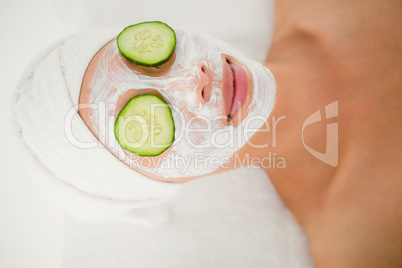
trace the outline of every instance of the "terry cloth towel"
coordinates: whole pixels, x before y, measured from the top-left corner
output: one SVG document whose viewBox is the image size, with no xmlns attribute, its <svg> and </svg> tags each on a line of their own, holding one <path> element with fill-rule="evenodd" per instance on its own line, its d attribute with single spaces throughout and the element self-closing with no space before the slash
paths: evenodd
<svg viewBox="0 0 402 268">
<path fill-rule="evenodd" d="M 146 224 L 154 224 L 166 220 L 167 214 L 166 201 L 181 188 L 183 184 L 167 183 L 150 179 L 134 171 L 115 157 L 103 146 L 99 143 L 95 148 L 81 148 L 74 145 L 71 141 L 71 135 L 81 142 L 98 142 L 77 112 L 77 107 L 82 79 L 89 62 L 97 51 L 109 41 L 116 37 L 120 29 L 99 31 L 75 35 L 64 39 L 46 49 L 29 64 L 18 83 L 13 105 L 15 120 L 14 130 L 21 146 L 36 165 L 41 175 L 35 176 L 36 181 L 45 192 L 58 203 L 65 207 L 68 212 L 81 219 L 94 222 L 114 218 L 118 218 Z M 64 128 L 67 114 L 73 114 L 71 128 Z"/>
</svg>

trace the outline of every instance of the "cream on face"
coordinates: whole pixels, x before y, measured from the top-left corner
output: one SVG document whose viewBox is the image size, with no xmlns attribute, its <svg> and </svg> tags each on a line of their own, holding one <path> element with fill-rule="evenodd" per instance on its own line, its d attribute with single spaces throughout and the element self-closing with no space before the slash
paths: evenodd
<svg viewBox="0 0 402 268">
<path fill-rule="evenodd" d="M 89 103 L 100 104 L 95 107 L 111 107 L 116 106 L 120 96 L 129 90 L 155 89 L 160 93 L 171 108 L 176 130 L 175 139 L 166 157 L 154 168 L 144 167 L 140 161 L 134 162 L 123 150 L 119 145 L 113 133 L 115 117 L 113 112 L 109 118 L 99 116 L 99 111 L 93 110 L 91 120 L 95 130 L 101 142 L 107 146 L 109 150 L 119 154 L 121 160 L 131 166 L 135 166 L 147 172 L 166 178 L 175 178 L 204 175 L 212 172 L 219 168 L 215 165 L 204 165 L 199 160 L 212 159 L 226 161 L 238 150 L 244 146 L 247 141 L 264 123 L 273 109 L 276 89 L 274 78 L 269 70 L 257 62 L 249 59 L 230 45 L 212 37 L 187 29 L 175 29 L 177 40 L 175 61 L 167 73 L 157 77 L 152 77 L 130 68 L 119 54 L 116 43 L 111 44 L 104 52 L 96 66 L 90 85 L 91 91 L 89 98 Z M 224 100 L 222 92 L 222 80 L 225 61 L 222 55 L 227 55 L 234 58 L 246 68 L 251 75 L 253 84 L 252 91 L 252 100 L 246 109 L 249 115 L 236 127 L 222 123 L 226 116 L 223 112 Z M 206 102 L 200 101 L 200 91 L 205 85 L 205 78 L 206 74 L 211 87 L 210 96 Z M 121 61 L 116 65 L 112 58 L 117 58 Z"/>
</svg>

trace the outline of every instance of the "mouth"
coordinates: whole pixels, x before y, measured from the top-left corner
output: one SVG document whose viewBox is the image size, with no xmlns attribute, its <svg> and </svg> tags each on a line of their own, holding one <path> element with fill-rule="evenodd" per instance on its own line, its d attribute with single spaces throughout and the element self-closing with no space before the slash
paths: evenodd
<svg viewBox="0 0 402 268">
<path fill-rule="evenodd" d="M 227 59 L 223 58 L 223 73 L 222 86 L 223 108 L 223 112 L 227 117 L 228 121 L 233 118 L 236 114 L 241 109 L 247 98 L 248 92 L 248 79 L 247 74 L 243 68 L 239 65 L 231 62 Z"/>
</svg>

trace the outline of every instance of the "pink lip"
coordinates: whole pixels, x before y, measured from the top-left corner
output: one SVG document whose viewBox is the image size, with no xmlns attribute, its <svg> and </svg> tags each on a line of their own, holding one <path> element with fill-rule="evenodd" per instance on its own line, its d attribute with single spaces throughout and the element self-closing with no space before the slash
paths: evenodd
<svg viewBox="0 0 402 268">
<path fill-rule="evenodd" d="M 244 103 L 247 97 L 248 89 L 248 80 L 247 75 L 243 68 L 235 64 L 229 63 L 225 59 L 223 66 L 223 83 L 222 88 L 223 106 L 224 114 L 232 118 L 236 113 L 240 109 Z"/>
</svg>

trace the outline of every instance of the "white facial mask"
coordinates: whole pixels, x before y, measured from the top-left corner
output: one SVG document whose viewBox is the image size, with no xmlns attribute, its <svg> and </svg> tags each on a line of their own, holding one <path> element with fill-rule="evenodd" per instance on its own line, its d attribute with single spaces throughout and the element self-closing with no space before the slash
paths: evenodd
<svg viewBox="0 0 402 268">
<path fill-rule="evenodd" d="M 118 68 L 110 71 L 111 58 L 116 56 L 119 52 L 115 42 L 103 52 L 97 64 L 90 84 L 91 92 L 89 98 L 89 103 L 96 104 L 97 109 L 92 111 L 91 121 L 100 140 L 110 150 L 119 154 L 121 160 L 131 166 L 135 166 L 147 172 L 166 178 L 174 178 L 204 175 L 212 172 L 219 168 L 218 164 L 213 165 L 207 162 L 214 161 L 223 164 L 238 150 L 244 146 L 247 141 L 264 123 L 270 114 L 274 106 L 276 86 L 273 76 L 269 70 L 256 61 L 249 59 L 230 45 L 212 37 L 187 29 L 175 29 L 177 40 L 175 62 L 167 73 L 158 77 L 151 77 L 131 69 L 122 62 L 124 68 Z M 166 158 L 157 163 L 155 168 L 144 167 L 140 161 L 135 162 L 126 155 L 116 140 L 114 133 L 114 115 L 109 112 L 109 118 L 99 115 L 99 107 L 115 107 L 120 96 L 129 90 L 150 88 L 157 90 L 171 107 L 172 114 L 175 125 L 175 140 Z M 222 125 L 222 87 L 223 67 L 222 54 L 233 57 L 247 68 L 253 79 L 253 91 L 251 104 L 247 107 L 248 115 L 237 127 Z M 198 65 L 201 61 L 213 74 L 212 88 L 210 100 L 204 104 L 198 101 L 196 89 L 201 79 L 201 69 Z M 248 130 L 246 136 L 243 131 L 246 126 Z M 188 129 L 203 129 L 196 132 Z M 200 119 L 194 121 L 193 115 Z"/>
</svg>

